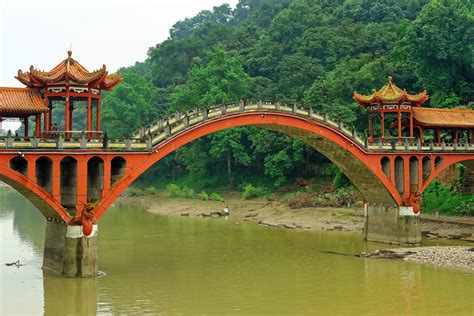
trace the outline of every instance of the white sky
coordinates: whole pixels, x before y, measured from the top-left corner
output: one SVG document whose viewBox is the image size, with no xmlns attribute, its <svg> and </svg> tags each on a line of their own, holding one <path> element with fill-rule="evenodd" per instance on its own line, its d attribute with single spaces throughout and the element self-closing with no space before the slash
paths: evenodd
<svg viewBox="0 0 474 316">
<path fill-rule="evenodd" d="M 227 2 L 234 8 L 239 0 L 81 0 L 0 0 L 0 86 L 23 86 L 14 77 L 19 69 L 28 70 L 30 65 L 43 70 L 50 70 L 66 57 L 70 44 L 72 44 L 73 57 L 90 70 L 94 70 L 106 63 L 108 71 L 114 71 L 119 67 L 131 65 L 146 58 L 148 48 L 166 39 L 170 28 L 177 21 L 193 16 L 202 10 L 210 10 L 214 6 Z"/>
</svg>

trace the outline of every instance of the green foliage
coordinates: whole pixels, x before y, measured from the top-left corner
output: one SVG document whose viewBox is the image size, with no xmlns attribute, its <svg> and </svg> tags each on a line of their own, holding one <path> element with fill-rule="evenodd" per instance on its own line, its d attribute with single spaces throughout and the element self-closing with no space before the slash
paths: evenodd
<svg viewBox="0 0 474 316">
<path fill-rule="evenodd" d="M 263 197 L 267 195 L 267 191 L 266 188 L 262 187 L 256 187 L 251 184 L 247 184 L 244 186 L 244 190 L 242 194 L 242 198 L 245 200 L 251 199 L 254 198 Z"/>
<path fill-rule="evenodd" d="M 200 200 L 207 201 L 209 200 L 209 196 L 208 193 L 204 192 L 206 191 L 201 191 L 198 195 L 198 197 Z"/>
<path fill-rule="evenodd" d="M 145 195 L 145 192 L 139 188 L 135 187 L 129 187 L 127 191 L 128 195 L 132 197 L 138 196 L 142 196 Z"/>
<path fill-rule="evenodd" d="M 185 186 L 185 187 L 182 188 L 182 194 L 184 198 L 188 199 L 192 199 L 196 198 L 196 195 L 194 189 L 190 188 Z"/>
<path fill-rule="evenodd" d="M 110 137 L 123 137 L 123 135 L 132 133 L 138 130 L 142 124 L 150 123 L 158 117 L 158 110 L 156 107 L 156 90 L 151 83 L 135 73 L 131 72 L 123 75 L 124 81 L 118 85 L 109 93 L 107 93 L 103 99 L 103 108 L 101 114 L 105 129 Z"/>
<path fill-rule="evenodd" d="M 189 73 L 187 83 L 177 86 L 175 90 L 170 96 L 172 104 L 172 109 L 181 111 L 196 107 L 203 107 L 235 101 L 244 98 L 248 96 L 251 81 L 249 76 L 244 72 L 241 59 L 237 57 L 230 57 L 223 46 L 218 46 L 209 53 L 210 62 L 206 63 L 199 59 L 195 60 L 195 64 L 191 69 Z"/>
<path fill-rule="evenodd" d="M 233 11 L 228 5 L 217 6 L 174 24 L 167 39 L 149 50 L 147 60 L 121 70 L 125 80 L 103 97 L 103 123 L 111 137 L 120 137 L 157 118 L 173 112 L 250 98 L 300 102 L 356 128 L 361 135 L 368 130 L 366 114 L 352 99 L 353 92 L 369 93 L 385 84 L 388 75 L 392 75 L 396 84 L 412 94 L 427 89 L 431 99 L 426 105 L 434 107 L 472 107 L 474 91 L 474 71 L 472 62 L 474 18 L 472 1 L 430 0 L 240 0 Z M 349 181 L 339 172 L 324 173 L 316 166 L 330 162 L 301 142 L 275 132 L 253 127 L 238 127 L 203 137 L 172 153 L 139 179 L 144 187 L 152 183 L 156 188 L 171 182 L 199 190 L 212 191 L 227 185 L 234 188 L 249 182 L 272 189 L 290 183 L 297 177 L 333 176 L 333 185 L 345 189 Z M 53 118 L 61 126 L 64 115 L 58 103 Z M 84 124 L 85 116 L 79 106 L 77 116 L 79 125 Z M 321 203 L 327 203 L 325 197 L 317 196 Z"/>
<path fill-rule="evenodd" d="M 474 215 L 474 194 L 463 195 L 452 190 L 452 188 L 442 185 L 438 179 L 432 181 L 424 192 L 421 204 L 422 210 L 428 212 L 433 213 L 437 211 L 441 214 L 456 215 Z"/>
<path fill-rule="evenodd" d="M 209 199 L 209 200 L 223 202 L 224 200 L 224 198 L 220 195 L 217 193 L 214 192 L 210 194 Z"/>
<path fill-rule="evenodd" d="M 335 177 L 334 175 L 333 181 L 332 183 L 334 187 L 339 189 L 348 187 L 351 185 L 350 181 L 347 177 L 341 170 L 336 167 L 334 167 Z"/>
<path fill-rule="evenodd" d="M 168 184 L 166 188 L 170 197 L 182 197 L 183 195 L 183 193 L 179 186 L 176 185 L 176 184 L 170 183 L 172 184 Z"/>
<path fill-rule="evenodd" d="M 154 186 L 150 186 L 145 189 L 145 193 L 148 195 L 156 195 L 157 191 L 155 187 Z"/>
</svg>

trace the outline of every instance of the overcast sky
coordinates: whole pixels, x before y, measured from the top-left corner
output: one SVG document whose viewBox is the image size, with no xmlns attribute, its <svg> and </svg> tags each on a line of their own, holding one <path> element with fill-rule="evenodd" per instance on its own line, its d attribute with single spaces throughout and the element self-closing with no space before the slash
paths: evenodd
<svg viewBox="0 0 474 316">
<path fill-rule="evenodd" d="M 43 70 L 50 70 L 66 57 L 70 45 L 72 45 L 73 57 L 90 70 L 94 70 L 106 63 L 108 71 L 114 71 L 119 67 L 131 65 L 146 58 L 148 48 L 166 39 L 170 28 L 174 23 L 187 17 L 191 17 L 201 11 L 223 3 L 228 3 L 234 8 L 239 0 L 80 0 L 0 0 L 0 86 L 23 86 L 14 77 L 19 69 L 28 70 L 30 65 Z"/>
</svg>

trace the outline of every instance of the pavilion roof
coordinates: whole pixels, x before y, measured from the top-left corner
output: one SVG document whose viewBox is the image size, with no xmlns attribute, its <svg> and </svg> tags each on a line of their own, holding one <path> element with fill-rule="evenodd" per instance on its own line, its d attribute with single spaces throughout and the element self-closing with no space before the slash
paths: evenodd
<svg viewBox="0 0 474 316">
<path fill-rule="evenodd" d="M 451 109 L 429 108 L 413 108 L 413 117 L 416 123 L 421 126 L 425 127 L 456 128 L 463 128 L 470 129 L 474 128 L 474 110 L 462 109 Z"/>
<path fill-rule="evenodd" d="M 122 81 L 122 78 L 118 72 L 114 74 L 109 75 L 104 64 L 100 69 L 89 71 L 72 57 L 72 52 L 68 50 L 68 57 L 50 71 L 39 70 L 30 65 L 29 71 L 24 72 L 21 70 L 18 71 L 17 79 L 28 87 L 44 87 L 45 85 L 62 83 L 66 81 L 72 81 L 78 84 L 87 84 L 94 88 L 109 90 L 113 88 L 117 84 Z"/>
<path fill-rule="evenodd" d="M 0 117 L 23 117 L 37 114 L 47 112 L 48 108 L 42 100 L 41 95 L 37 89 L 29 88 L 0 87 Z"/>
<path fill-rule="evenodd" d="M 425 90 L 420 93 L 415 95 L 409 95 L 405 89 L 403 90 L 396 86 L 392 81 L 392 77 L 390 75 L 388 78 L 388 83 L 379 90 L 369 95 L 364 95 L 354 92 L 353 99 L 362 106 L 365 107 L 371 104 L 401 104 L 407 102 L 414 106 L 421 106 L 429 97 L 426 90 Z"/>
</svg>

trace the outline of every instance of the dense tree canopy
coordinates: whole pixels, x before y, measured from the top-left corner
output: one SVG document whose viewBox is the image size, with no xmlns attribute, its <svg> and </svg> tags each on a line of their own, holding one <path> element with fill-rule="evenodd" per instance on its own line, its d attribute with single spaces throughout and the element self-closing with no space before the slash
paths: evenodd
<svg viewBox="0 0 474 316">
<path fill-rule="evenodd" d="M 414 94 L 426 88 L 432 99 L 425 106 L 439 107 L 472 106 L 474 91 L 473 53 L 474 49 L 474 6 L 471 0 L 240 0 L 235 9 L 223 5 L 203 11 L 194 17 L 177 22 L 170 31 L 170 37 L 149 50 L 147 59 L 123 70 L 126 79 L 104 98 L 103 119 L 109 133 L 118 136 L 137 128 L 140 124 L 175 111 L 250 98 L 281 100 L 300 102 L 343 119 L 346 123 L 354 125 L 362 133 L 367 127 L 365 113 L 351 100 L 354 90 L 368 93 L 386 83 L 387 75 L 393 75 L 396 84 Z M 248 178 L 255 175 L 278 186 L 291 177 L 306 175 L 316 162 L 326 161 L 303 144 L 276 133 L 245 127 L 208 136 L 181 149 L 161 164 L 160 175 L 169 179 L 191 174 L 209 178 L 222 176 L 230 185 L 240 185 L 239 175 Z"/>
</svg>

